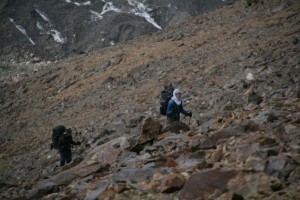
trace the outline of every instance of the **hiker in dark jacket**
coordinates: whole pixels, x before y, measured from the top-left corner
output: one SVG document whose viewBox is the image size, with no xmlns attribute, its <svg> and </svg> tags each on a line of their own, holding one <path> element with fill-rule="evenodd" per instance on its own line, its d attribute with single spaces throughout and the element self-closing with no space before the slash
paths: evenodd
<svg viewBox="0 0 300 200">
<path fill-rule="evenodd" d="M 66 129 L 62 136 L 59 139 L 58 144 L 58 148 L 60 155 L 60 166 L 64 166 L 66 162 L 67 163 L 69 163 L 73 160 L 72 159 L 71 145 L 79 145 L 82 143 L 78 142 L 74 142 L 71 134 L 72 132 L 72 130 L 70 129 Z"/>
<path fill-rule="evenodd" d="M 185 110 L 184 111 L 183 104 L 181 99 L 181 95 L 182 93 L 179 89 L 175 89 L 173 92 L 173 97 L 169 100 L 167 110 L 167 114 L 166 112 L 167 118 L 167 123 L 170 124 L 176 121 L 180 121 L 180 113 L 181 113 L 187 116 L 191 117 L 192 115 L 192 113 Z"/>
</svg>

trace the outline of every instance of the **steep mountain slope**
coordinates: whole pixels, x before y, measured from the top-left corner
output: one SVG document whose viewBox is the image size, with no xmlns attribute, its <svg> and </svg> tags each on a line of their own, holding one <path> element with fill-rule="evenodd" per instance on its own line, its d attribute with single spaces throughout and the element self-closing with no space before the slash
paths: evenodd
<svg viewBox="0 0 300 200">
<path fill-rule="evenodd" d="M 20 192 L 20 188 L 24 187 L 29 190 L 36 187 L 36 182 L 53 176 L 62 170 L 55 167 L 58 156 L 54 150 L 50 150 L 49 146 L 52 128 L 58 124 L 63 124 L 81 133 L 74 137 L 85 144 L 75 151 L 79 158 L 86 155 L 113 138 L 124 136 L 128 139 L 140 134 L 144 119 L 151 117 L 163 124 L 165 119 L 159 115 L 159 93 L 166 81 L 170 82 L 184 91 L 185 108 L 193 112 L 193 119 L 183 118 L 183 122 L 189 124 L 192 130 L 189 134 L 203 137 L 250 119 L 259 126 L 260 131 L 248 132 L 252 139 L 262 134 L 271 134 L 270 138 L 277 141 L 269 144 L 278 146 L 277 155 L 284 153 L 288 154 L 296 167 L 290 168 L 291 182 L 281 182 L 299 189 L 298 173 L 299 167 L 299 89 L 300 74 L 299 43 L 300 34 L 299 30 L 300 8 L 298 1 L 271 1 L 265 0 L 247 7 L 242 1 L 183 23 L 169 27 L 159 32 L 143 36 L 131 41 L 122 42 L 117 45 L 49 64 L 41 67 L 37 65 L 29 69 L 30 75 L 3 76 L 0 84 L 1 128 L 1 190 L 4 198 L 27 195 L 27 191 Z M 232 158 L 227 154 L 220 165 L 233 169 L 240 163 L 236 163 L 229 167 L 227 159 Z M 229 136 L 227 146 L 238 141 L 242 143 L 242 139 Z M 84 193 L 75 193 L 82 198 L 88 196 L 90 188 L 85 188 Z M 96 182 L 101 173 L 97 172 L 91 182 Z M 213 163 L 209 167 L 218 168 L 217 164 Z M 112 175 L 115 169 L 108 169 Z M 68 197 L 67 188 L 63 193 Z M 284 134 L 289 140 L 284 141 Z M 245 200 L 247 195 L 241 193 Z M 272 150 L 268 156 L 274 155 Z M 210 120 L 214 121 L 207 125 Z"/>
<path fill-rule="evenodd" d="M 42 60 L 55 60 L 68 57 L 70 55 L 84 54 L 98 48 L 111 46 L 121 41 L 129 40 L 141 35 L 158 31 L 171 24 L 175 24 L 225 5 L 230 4 L 236 0 L 191 0 L 188 2 L 183 2 L 179 0 L 163 0 L 159 1 L 139 0 L 93 0 L 89 1 L 81 0 L 54 0 L 50 1 L 44 0 L 28 0 L 23 2 L 12 0 L 3 0 L 0 5 L 0 26 L 2 31 L 0 33 L 0 43 L 1 63 L 21 62 L 25 62 L 34 57 L 31 61 L 36 62 Z"/>
</svg>

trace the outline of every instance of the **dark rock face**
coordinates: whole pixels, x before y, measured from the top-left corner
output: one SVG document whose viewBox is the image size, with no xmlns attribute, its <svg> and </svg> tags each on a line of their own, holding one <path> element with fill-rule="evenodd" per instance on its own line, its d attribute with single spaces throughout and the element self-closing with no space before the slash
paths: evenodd
<svg viewBox="0 0 300 200">
<path fill-rule="evenodd" d="M 234 2 L 234 0 L 229 1 L 213 0 L 192 0 L 187 2 L 179 0 L 152 1 L 148 0 L 142 2 L 134 0 L 122 1 L 124 0 L 100 1 L 68 0 L 64 1 L 58 0 L 49 1 L 43 0 L 39 1 L 33 0 L 23 2 L 11 0 L 6 0 L 0 2 L 0 12 L 1 30 L 5 30 L 0 32 L 0 43 L 1 61 L 12 60 L 16 62 L 25 61 L 34 56 L 47 60 L 59 59 L 74 54 L 82 54 L 90 51 L 94 49 L 111 46 L 119 42 L 130 40 L 138 36 L 158 31 L 169 25 L 184 21 L 208 11 L 215 9 L 223 5 Z"/>
</svg>

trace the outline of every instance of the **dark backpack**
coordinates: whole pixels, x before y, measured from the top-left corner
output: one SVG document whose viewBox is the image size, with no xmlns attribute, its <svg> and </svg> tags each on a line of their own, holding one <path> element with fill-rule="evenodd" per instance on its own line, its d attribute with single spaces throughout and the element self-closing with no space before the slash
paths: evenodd
<svg viewBox="0 0 300 200">
<path fill-rule="evenodd" d="M 170 99 L 171 99 L 173 95 L 174 87 L 169 87 L 171 88 L 165 89 L 162 91 L 161 92 L 160 107 L 160 114 L 162 115 L 166 115 L 168 103 Z"/>
<path fill-rule="evenodd" d="M 58 149 L 58 146 L 59 138 L 62 136 L 66 129 L 65 126 L 61 125 L 56 126 L 53 130 L 52 137 L 52 145 L 54 149 Z"/>
</svg>

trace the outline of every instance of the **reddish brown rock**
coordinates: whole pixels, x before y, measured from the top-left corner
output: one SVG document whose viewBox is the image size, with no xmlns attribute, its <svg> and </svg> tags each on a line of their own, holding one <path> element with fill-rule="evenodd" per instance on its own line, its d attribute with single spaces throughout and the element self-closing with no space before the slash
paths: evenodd
<svg viewBox="0 0 300 200">
<path fill-rule="evenodd" d="M 121 152 L 120 143 L 121 143 L 123 138 L 121 137 L 112 140 L 102 145 L 98 146 L 90 152 L 80 165 L 83 166 L 84 166 L 96 163 L 103 164 L 111 164 L 116 162 Z"/>
<path fill-rule="evenodd" d="M 202 169 L 206 166 L 205 154 L 206 155 L 204 151 L 199 151 L 191 154 L 182 155 L 176 160 L 178 164 L 179 162 L 178 168 L 181 172 L 186 171 L 192 171 Z"/>
<path fill-rule="evenodd" d="M 172 192 L 173 192 L 182 188 L 185 182 L 185 179 L 183 175 L 179 174 L 169 174 L 164 176 L 163 177 L 161 183 L 161 184 L 160 188 L 161 192 L 167 192 L 165 193 Z"/>
<path fill-rule="evenodd" d="M 228 186 L 227 185 L 228 181 L 234 177 L 235 177 L 237 172 L 232 170 L 227 171 L 217 170 L 219 169 L 214 169 L 212 170 L 203 170 L 203 171 L 199 173 L 193 174 L 190 178 L 185 184 L 179 195 L 179 199 L 182 200 L 206 199 L 210 194 L 216 192 L 216 191 L 220 191 L 221 193 L 227 191 Z"/>
<path fill-rule="evenodd" d="M 174 159 L 170 157 L 167 157 L 166 163 L 167 161 L 167 166 L 171 168 L 174 167 L 176 167 L 178 165 Z"/>
<path fill-rule="evenodd" d="M 153 139 L 157 139 L 158 136 L 161 132 L 162 126 L 159 121 L 152 118 L 146 118 L 142 126 L 142 132 L 138 139 L 138 144 L 142 144 L 148 141 Z"/>
</svg>

